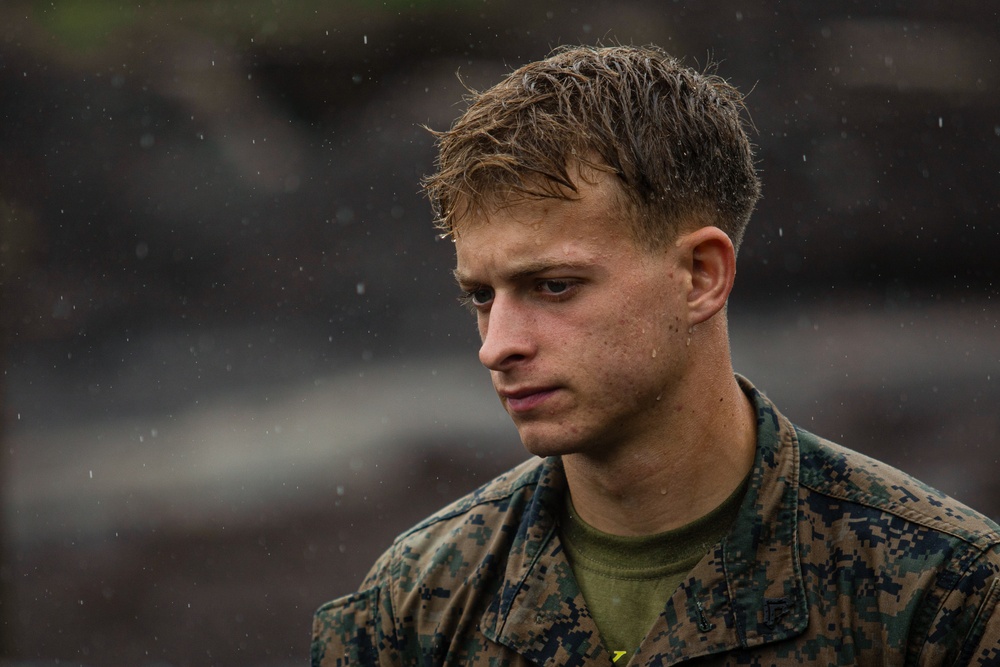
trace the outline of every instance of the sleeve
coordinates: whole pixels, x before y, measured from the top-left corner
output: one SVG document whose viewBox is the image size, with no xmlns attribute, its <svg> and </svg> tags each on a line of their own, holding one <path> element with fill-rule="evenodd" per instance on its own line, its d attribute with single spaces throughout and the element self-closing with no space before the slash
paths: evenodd
<svg viewBox="0 0 1000 667">
<path fill-rule="evenodd" d="M 365 580 L 361 591 L 332 601 L 321 606 L 316 612 L 313 619 L 311 654 L 312 667 L 389 667 L 401 664 L 396 650 L 395 631 L 389 586 L 390 578 L 384 576 L 390 556 L 388 551 L 376 564 Z"/>
<path fill-rule="evenodd" d="M 955 664 L 962 665 L 987 667 L 991 665 L 1000 665 L 1000 579 L 995 578 L 983 603 L 980 607 L 964 644 L 962 652 Z"/>
<path fill-rule="evenodd" d="M 994 544 L 960 575 L 950 578 L 947 573 L 940 578 L 953 584 L 943 597 L 931 625 L 918 661 L 920 665 L 939 665 L 953 667 L 1000 665 L 1000 546 Z"/>
</svg>

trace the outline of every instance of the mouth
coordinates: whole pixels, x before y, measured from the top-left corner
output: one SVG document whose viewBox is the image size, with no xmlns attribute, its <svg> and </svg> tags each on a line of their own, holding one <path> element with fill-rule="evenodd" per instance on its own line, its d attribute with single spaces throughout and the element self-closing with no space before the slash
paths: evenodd
<svg viewBox="0 0 1000 667">
<path fill-rule="evenodd" d="M 529 412 L 539 406 L 554 394 L 558 389 L 550 387 L 532 387 L 513 390 L 500 390 L 499 394 L 509 410 L 513 414 L 521 414 Z"/>
</svg>

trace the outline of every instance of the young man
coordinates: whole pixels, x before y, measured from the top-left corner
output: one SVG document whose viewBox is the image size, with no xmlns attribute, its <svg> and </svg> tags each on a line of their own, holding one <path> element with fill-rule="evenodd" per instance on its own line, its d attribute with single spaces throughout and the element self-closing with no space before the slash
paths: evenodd
<svg viewBox="0 0 1000 667">
<path fill-rule="evenodd" d="M 357 593 L 324 605 L 314 619 L 313 665 L 344 665 L 669 665 L 700 658 L 699 664 L 1000 665 L 1000 527 L 888 466 L 799 430 L 731 367 L 725 305 L 735 277 L 735 255 L 759 191 L 738 92 L 717 77 L 696 73 L 655 48 L 581 48 L 562 49 L 544 61 L 527 65 L 475 99 L 451 130 L 440 134 L 439 170 L 426 184 L 443 228 L 455 238 L 456 277 L 478 319 L 482 360 L 532 459 L 403 533 L 376 564 Z"/>
</svg>

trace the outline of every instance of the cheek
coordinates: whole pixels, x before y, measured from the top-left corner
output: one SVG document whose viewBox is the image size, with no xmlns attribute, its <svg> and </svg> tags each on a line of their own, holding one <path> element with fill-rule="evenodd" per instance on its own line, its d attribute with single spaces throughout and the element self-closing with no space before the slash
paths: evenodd
<svg viewBox="0 0 1000 667">
<path fill-rule="evenodd" d="M 616 337 L 623 340 L 624 345 L 632 347 L 641 346 L 649 347 L 649 351 L 658 346 L 662 346 L 671 335 L 680 330 L 680 318 L 665 308 L 662 302 L 655 303 L 648 302 L 638 307 L 621 311 L 616 318 Z"/>
</svg>

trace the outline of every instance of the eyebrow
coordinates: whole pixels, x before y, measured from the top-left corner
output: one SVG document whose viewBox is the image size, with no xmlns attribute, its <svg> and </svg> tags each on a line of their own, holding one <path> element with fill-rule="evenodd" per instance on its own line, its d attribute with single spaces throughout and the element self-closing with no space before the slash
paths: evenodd
<svg viewBox="0 0 1000 667">
<path fill-rule="evenodd" d="M 587 262 L 563 262 L 542 260 L 528 263 L 516 267 L 510 272 L 502 275 L 501 279 L 505 281 L 517 281 L 551 271 L 578 271 L 591 268 L 591 264 Z M 476 282 L 456 268 L 452 273 L 459 285 L 466 284 L 475 284 Z"/>
</svg>

